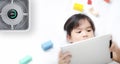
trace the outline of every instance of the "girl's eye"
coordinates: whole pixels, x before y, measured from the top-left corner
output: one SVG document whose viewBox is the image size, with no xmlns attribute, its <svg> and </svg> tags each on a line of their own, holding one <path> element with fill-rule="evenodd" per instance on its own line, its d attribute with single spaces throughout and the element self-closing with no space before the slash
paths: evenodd
<svg viewBox="0 0 120 64">
<path fill-rule="evenodd" d="M 76 32 L 79 33 L 81 33 L 81 31 Z"/>
<path fill-rule="evenodd" d="M 91 30 L 87 30 L 87 32 L 91 32 Z"/>
</svg>

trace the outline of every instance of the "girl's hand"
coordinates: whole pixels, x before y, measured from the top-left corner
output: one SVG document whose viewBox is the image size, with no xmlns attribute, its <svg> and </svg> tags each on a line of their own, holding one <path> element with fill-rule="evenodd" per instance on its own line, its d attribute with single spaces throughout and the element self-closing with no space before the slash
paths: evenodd
<svg viewBox="0 0 120 64">
<path fill-rule="evenodd" d="M 72 56 L 71 56 L 70 52 L 64 52 L 63 54 L 60 50 L 59 57 L 59 64 L 70 64 L 70 60 Z"/>
<path fill-rule="evenodd" d="M 120 63 L 120 48 L 113 42 L 111 47 L 110 48 L 110 49 L 113 54 L 113 60 L 116 61 Z"/>
</svg>

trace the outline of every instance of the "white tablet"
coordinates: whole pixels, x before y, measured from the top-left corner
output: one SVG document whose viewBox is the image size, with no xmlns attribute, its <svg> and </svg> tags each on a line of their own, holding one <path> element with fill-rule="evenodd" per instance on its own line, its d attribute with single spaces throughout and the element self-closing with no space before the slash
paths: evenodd
<svg viewBox="0 0 120 64">
<path fill-rule="evenodd" d="M 71 62 L 70 64 L 106 64 L 111 62 L 112 61 L 111 56 L 112 58 L 112 55 L 109 49 L 109 48 L 111 45 L 111 35 L 105 35 L 101 36 L 95 37 L 89 39 L 73 43 L 74 44 L 69 44 L 62 47 L 61 46 L 62 52 L 69 51 L 71 54 L 72 55 Z"/>
</svg>

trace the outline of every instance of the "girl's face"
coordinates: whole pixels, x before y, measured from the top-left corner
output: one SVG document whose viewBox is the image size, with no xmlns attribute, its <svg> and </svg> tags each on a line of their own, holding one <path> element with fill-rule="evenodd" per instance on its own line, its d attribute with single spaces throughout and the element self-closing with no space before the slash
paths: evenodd
<svg viewBox="0 0 120 64">
<path fill-rule="evenodd" d="M 79 20 L 79 26 L 75 28 L 71 31 L 71 36 L 69 35 L 67 35 L 67 38 L 69 42 L 75 42 L 83 40 L 94 37 L 94 33 L 92 28 L 90 24 L 87 19 L 81 19 L 83 20 Z"/>
</svg>

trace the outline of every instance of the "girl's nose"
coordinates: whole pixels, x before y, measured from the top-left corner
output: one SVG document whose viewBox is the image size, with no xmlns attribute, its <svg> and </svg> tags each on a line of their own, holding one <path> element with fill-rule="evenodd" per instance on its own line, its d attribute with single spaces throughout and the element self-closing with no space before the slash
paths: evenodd
<svg viewBox="0 0 120 64">
<path fill-rule="evenodd" d="M 85 32 L 82 33 L 83 37 L 84 38 L 88 37 L 87 33 Z"/>
</svg>

